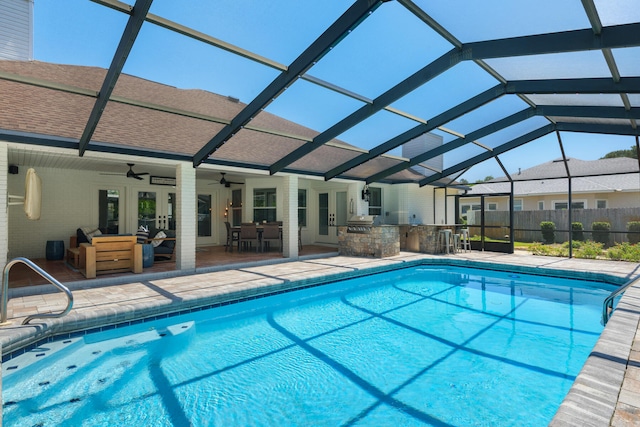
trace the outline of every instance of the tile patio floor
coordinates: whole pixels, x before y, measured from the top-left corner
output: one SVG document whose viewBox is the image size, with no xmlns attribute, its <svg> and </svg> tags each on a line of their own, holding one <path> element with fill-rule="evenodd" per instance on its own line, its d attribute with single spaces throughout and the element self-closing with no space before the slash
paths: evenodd
<svg viewBox="0 0 640 427">
<path fill-rule="evenodd" d="M 0 340 L 5 354 L 49 335 L 86 329 L 108 324 L 119 323 L 169 312 L 182 311 L 227 300 L 231 300 L 320 281 L 323 277 L 344 275 L 354 271 L 394 265 L 413 260 L 446 258 L 403 252 L 394 257 L 380 259 L 337 256 L 333 250 L 327 253 L 327 248 L 314 250 L 306 255 L 302 253 L 300 260 L 288 262 L 279 255 L 271 258 L 232 259 L 239 262 L 202 265 L 191 275 L 181 276 L 165 266 L 141 275 L 127 275 L 66 283 L 73 289 L 74 307 L 70 314 L 60 319 L 35 319 L 31 325 L 21 326 L 22 319 L 29 314 L 62 310 L 66 304 L 64 296 L 60 293 L 41 294 L 42 286 L 31 285 L 12 289 L 7 312 L 12 325 L 0 327 Z M 632 263 L 540 257 L 523 253 L 505 254 L 472 251 L 445 257 L 455 263 L 475 263 L 506 264 L 544 269 L 561 269 L 617 276 L 626 280 L 635 279 L 635 284 L 627 290 L 584 367 L 551 424 L 555 426 L 621 426 L 640 425 L 640 265 Z M 220 255 L 212 253 L 212 257 L 220 259 Z"/>
</svg>

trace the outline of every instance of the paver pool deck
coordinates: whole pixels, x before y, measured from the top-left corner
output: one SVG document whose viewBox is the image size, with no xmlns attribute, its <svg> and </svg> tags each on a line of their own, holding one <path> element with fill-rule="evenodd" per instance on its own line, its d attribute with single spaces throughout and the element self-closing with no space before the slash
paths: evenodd
<svg viewBox="0 0 640 427">
<path fill-rule="evenodd" d="M 635 281 L 626 291 L 583 368 L 550 425 L 559 426 L 640 426 L 640 264 L 623 262 L 558 258 L 534 256 L 527 253 L 504 254 L 471 251 L 447 256 L 436 256 L 402 252 L 397 256 L 381 259 L 338 256 L 326 257 L 310 257 L 293 261 L 258 263 L 195 270 L 189 276 L 179 272 L 167 272 L 114 279 L 102 278 L 87 281 L 67 283 L 74 295 L 73 309 L 67 316 L 57 319 L 36 319 L 22 327 L 21 322 L 28 315 L 63 311 L 66 306 L 66 297 L 60 292 L 49 293 L 53 286 L 40 286 L 11 289 L 7 312 L 10 325 L 0 327 L 0 340 L 4 357 L 49 336 L 63 334 L 178 312 L 186 312 L 221 303 L 323 282 L 327 279 L 338 280 L 362 272 L 382 271 L 415 261 L 494 267 L 494 264 L 505 264 L 513 268 L 530 267 L 542 272 L 548 269 L 574 271 L 595 280 L 604 275 L 617 277 L 620 283 Z"/>
</svg>

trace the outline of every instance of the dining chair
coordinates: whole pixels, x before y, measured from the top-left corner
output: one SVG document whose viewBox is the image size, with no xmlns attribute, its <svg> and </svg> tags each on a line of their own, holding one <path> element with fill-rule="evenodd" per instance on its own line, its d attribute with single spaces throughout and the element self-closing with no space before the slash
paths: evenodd
<svg viewBox="0 0 640 427">
<path fill-rule="evenodd" d="M 244 250 L 246 248 L 250 248 L 253 242 L 257 243 L 256 244 L 256 252 L 258 251 L 260 244 L 256 225 L 253 223 L 242 223 L 240 229 L 240 242 L 239 246 L 240 250 Z"/>
<path fill-rule="evenodd" d="M 225 224 L 227 233 L 227 237 L 225 247 L 225 252 L 228 251 L 232 252 L 233 248 L 234 242 L 239 242 L 239 236 L 238 234 L 233 232 L 231 225 L 228 221 L 225 221 Z"/>
<path fill-rule="evenodd" d="M 270 249 L 270 242 L 277 242 L 279 246 L 280 251 L 282 251 L 282 247 L 281 236 L 280 228 L 277 223 L 267 223 L 263 225 L 262 237 L 261 242 L 262 240 L 263 251 Z"/>
</svg>

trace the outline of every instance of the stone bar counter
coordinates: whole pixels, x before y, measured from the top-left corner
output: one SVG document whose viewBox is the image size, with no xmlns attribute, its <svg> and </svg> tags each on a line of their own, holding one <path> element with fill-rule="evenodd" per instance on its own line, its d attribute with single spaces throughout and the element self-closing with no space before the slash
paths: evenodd
<svg viewBox="0 0 640 427">
<path fill-rule="evenodd" d="M 399 225 L 400 237 L 400 250 L 412 252 L 417 252 L 431 254 L 435 254 L 440 253 L 439 240 L 439 231 L 448 229 L 455 233 L 456 225 L 452 224 L 420 224 L 418 225 Z"/>
<path fill-rule="evenodd" d="M 363 256 L 380 258 L 398 255 L 400 251 L 400 244 L 399 227 L 395 225 L 377 225 L 368 227 L 367 231 L 359 232 L 349 232 L 347 226 L 342 226 L 338 227 L 338 242 L 340 255 L 351 256 Z"/>
</svg>

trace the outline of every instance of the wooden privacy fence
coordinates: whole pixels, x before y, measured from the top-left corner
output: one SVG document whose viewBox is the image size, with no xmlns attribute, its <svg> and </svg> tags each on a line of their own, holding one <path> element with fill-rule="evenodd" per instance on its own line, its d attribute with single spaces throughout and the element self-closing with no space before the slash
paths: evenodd
<svg viewBox="0 0 640 427">
<path fill-rule="evenodd" d="M 571 228 L 568 210 L 538 210 L 536 211 L 520 211 L 514 212 L 514 240 L 522 242 L 543 242 L 542 235 L 540 229 L 540 223 L 544 221 L 550 221 L 554 223 L 556 228 L 556 242 L 564 242 L 569 240 L 569 232 Z M 640 207 L 636 208 L 586 209 L 573 209 L 571 222 L 582 222 L 585 240 L 592 240 L 591 227 L 593 222 L 607 222 L 611 224 L 609 244 L 624 242 L 628 241 L 627 232 L 627 223 L 631 221 L 640 221 Z M 494 239 L 504 239 L 509 233 L 509 211 L 485 211 L 485 236 Z M 472 235 L 480 235 L 481 211 L 467 212 L 468 224 Z"/>
</svg>

